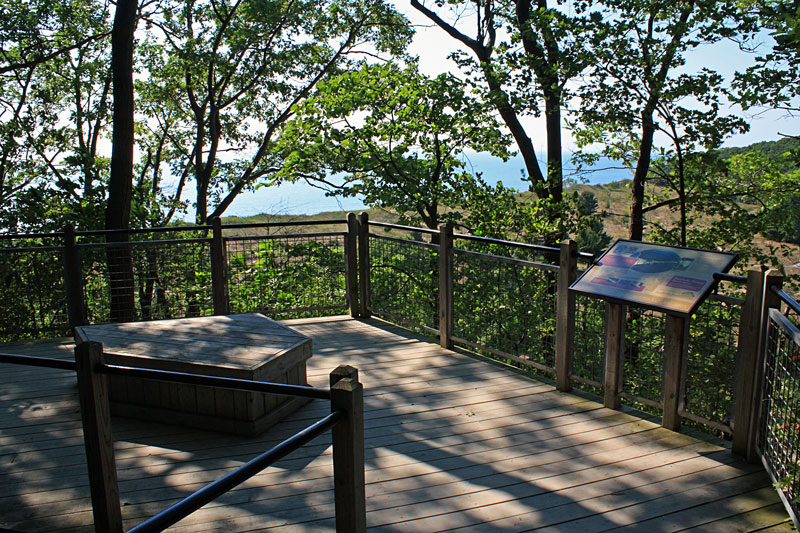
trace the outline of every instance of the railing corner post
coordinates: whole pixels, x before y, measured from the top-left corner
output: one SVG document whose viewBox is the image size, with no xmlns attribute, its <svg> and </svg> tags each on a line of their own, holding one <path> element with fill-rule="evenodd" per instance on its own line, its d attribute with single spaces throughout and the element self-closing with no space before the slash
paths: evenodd
<svg viewBox="0 0 800 533">
<path fill-rule="evenodd" d="M 116 533 L 123 531 L 123 527 L 119 491 L 113 445 L 113 441 L 106 375 L 97 372 L 96 367 L 103 363 L 103 344 L 95 342 L 85 342 L 77 345 L 75 349 L 78 389 L 91 496 L 95 531 Z"/>
<path fill-rule="evenodd" d="M 759 317 L 759 327 L 756 359 L 754 363 L 752 399 L 750 403 L 751 409 L 750 421 L 746 429 L 747 437 L 745 452 L 745 457 L 749 462 L 756 463 L 760 461 L 757 444 L 760 423 L 762 402 L 764 391 L 765 369 L 765 356 L 766 352 L 770 309 L 776 308 L 780 309 L 781 299 L 770 287 L 782 288 L 784 275 L 776 269 L 770 269 L 766 271 L 761 289 L 761 311 Z"/>
<path fill-rule="evenodd" d="M 763 323 L 766 267 L 762 266 L 748 270 L 745 300 L 742 309 L 739 327 L 737 356 L 735 364 L 734 405 L 732 451 L 752 462 L 756 460 L 754 451 L 756 426 L 755 417 L 759 384 L 755 379 L 763 365 L 763 352 L 761 345 Z"/>
<path fill-rule="evenodd" d="M 438 304 L 440 345 L 448 349 L 453 347 L 454 321 L 453 301 L 454 303 L 453 286 L 453 226 L 450 222 L 439 225 L 439 306 Z"/>
<path fill-rule="evenodd" d="M 576 241 L 566 240 L 560 243 L 560 255 L 557 282 L 557 308 L 555 345 L 556 363 L 556 372 L 557 390 L 568 393 L 572 388 L 572 379 L 574 344 L 575 312 L 575 295 L 568 288 L 577 278 L 577 257 L 578 253 Z"/>
<path fill-rule="evenodd" d="M 341 409 L 346 413 L 346 417 L 339 421 L 332 429 L 334 486 L 336 532 L 358 533 L 366 531 L 366 506 L 364 460 L 364 420 L 363 387 L 358 380 L 358 370 L 352 367 L 341 366 L 331 373 L 331 407 L 333 411 Z"/>
<path fill-rule="evenodd" d="M 359 224 L 355 213 L 350 212 L 347 216 L 347 232 L 345 238 L 345 289 L 350 315 L 355 318 L 360 317 L 357 249 L 358 231 Z"/>
<path fill-rule="evenodd" d="M 214 312 L 215 315 L 224 315 L 229 314 L 228 289 L 226 270 L 226 255 L 225 244 L 222 233 L 222 226 L 220 217 L 215 217 L 210 219 L 212 227 L 211 258 L 212 293 Z"/>
<path fill-rule="evenodd" d="M 359 316 L 362 318 L 369 318 L 371 313 L 369 308 L 370 304 L 370 264 L 369 241 L 369 219 L 367 211 L 359 214 L 358 235 L 358 270 L 359 292 Z"/>
<path fill-rule="evenodd" d="M 63 229 L 64 237 L 64 250 L 63 254 L 64 270 L 64 280 L 66 295 L 69 327 L 72 331 L 77 326 L 86 325 L 86 316 L 81 279 L 82 275 L 81 260 L 76 243 L 75 230 L 73 225 L 69 224 Z"/>
</svg>

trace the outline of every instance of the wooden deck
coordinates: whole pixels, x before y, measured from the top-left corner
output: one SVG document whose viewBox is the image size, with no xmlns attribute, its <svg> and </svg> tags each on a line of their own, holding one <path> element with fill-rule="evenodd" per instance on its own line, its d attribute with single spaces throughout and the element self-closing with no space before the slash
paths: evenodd
<svg viewBox="0 0 800 533">
<path fill-rule="evenodd" d="M 657 424 L 603 407 L 582 397 L 555 392 L 554 387 L 465 355 L 441 349 L 435 344 L 377 320 L 361 322 L 345 317 L 288 321 L 294 329 L 314 339 L 308 378 L 313 385 L 326 386 L 328 373 L 342 362 L 358 367 L 365 387 L 368 525 L 378 531 L 519 531 L 537 529 L 556 531 L 604 531 L 623 527 L 649 531 L 792 531 L 785 512 L 763 469 L 739 461 L 723 448 L 660 428 Z M 74 374 L 61 371 L 0 364 L 0 480 L 0 527 L 23 531 L 91 531 L 92 522 Z M 240 437 L 119 418 L 113 420 L 117 460 L 126 526 L 133 526 L 324 415 L 327 403 L 315 400 L 258 438 Z M 247 531 L 276 528 L 282 531 L 333 531 L 330 435 L 321 437 L 177 525 L 174 531 Z M 0 351 L 72 358 L 70 341 L 1 345 Z"/>
</svg>

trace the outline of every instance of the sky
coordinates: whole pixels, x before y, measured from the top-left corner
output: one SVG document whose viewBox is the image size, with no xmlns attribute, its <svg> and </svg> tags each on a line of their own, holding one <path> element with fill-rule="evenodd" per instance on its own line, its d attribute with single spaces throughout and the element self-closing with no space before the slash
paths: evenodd
<svg viewBox="0 0 800 533">
<path fill-rule="evenodd" d="M 363 203 L 357 198 L 345 199 L 326 197 L 324 192 L 302 182 L 262 188 L 239 196 L 228 210 L 227 215 L 247 216 L 267 212 L 278 214 L 309 214 L 327 211 L 354 210 L 364 209 Z M 455 64 L 447 57 L 458 43 L 411 7 L 406 0 L 395 0 L 395 5 L 415 24 L 416 32 L 410 52 L 420 58 L 420 68 L 425 75 L 434 76 L 447 71 L 458 73 Z M 744 115 L 750 124 L 750 131 L 727 138 L 723 146 L 745 146 L 759 141 L 780 139 L 781 134 L 800 135 L 800 119 L 786 116 L 782 111 L 760 110 Z M 715 69 L 727 78 L 753 61 L 753 55 L 740 50 L 737 44 L 729 41 L 701 47 L 687 57 L 686 71 L 694 72 L 705 66 Z M 521 179 L 521 170 L 524 166 L 519 156 L 506 163 L 485 154 L 468 154 L 469 163 L 475 170 L 483 173 L 485 179 L 490 182 L 502 181 L 504 185 L 523 189 L 527 187 Z M 628 172 L 617 167 L 610 161 L 600 168 L 609 168 L 592 174 L 588 182 L 596 184 L 630 178 Z M 542 119 L 524 117 L 523 123 L 533 140 L 535 149 L 541 154 L 545 153 L 544 124 Z M 564 150 L 564 161 L 567 174 L 573 165 L 567 160 L 576 147 L 569 130 L 562 131 Z M 742 113 L 739 109 L 731 107 L 729 113 Z M 763 34 L 762 38 L 768 42 L 770 36 Z"/>
</svg>

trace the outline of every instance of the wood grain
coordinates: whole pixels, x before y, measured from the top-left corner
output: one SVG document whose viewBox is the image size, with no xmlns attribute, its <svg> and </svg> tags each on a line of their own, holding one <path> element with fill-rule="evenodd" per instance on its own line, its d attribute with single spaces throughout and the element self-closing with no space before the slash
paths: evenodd
<svg viewBox="0 0 800 533">
<path fill-rule="evenodd" d="M 437 530 L 516 531 L 540 528 L 556 531 L 591 531 L 621 527 L 648 530 L 747 531 L 785 527 L 787 516 L 761 467 L 742 462 L 725 448 L 659 427 L 659 420 L 644 420 L 603 406 L 601 402 L 556 391 L 554 387 L 464 353 L 441 349 L 437 339 L 422 337 L 374 319 L 363 321 L 342 317 L 287 321 L 295 331 L 313 338 L 315 356 L 307 361 L 309 383 L 326 388 L 331 370 L 344 363 L 356 367 L 364 387 L 367 528 L 377 531 L 429 532 Z M 92 516 L 74 376 L 50 369 L 25 370 L 0 364 L 4 384 L 0 396 L 0 477 L 0 527 L 29 531 L 91 531 Z M 124 525 L 128 529 L 331 412 L 328 402 L 313 400 L 258 437 L 245 437 L 116 417 L 112 421 Z M 320 437 L 173 527 L 173 531 L 335 531 L 330 434 Z M 2 350 L 71 357 L 69 342 L 3 346 Z"/>
</svg>

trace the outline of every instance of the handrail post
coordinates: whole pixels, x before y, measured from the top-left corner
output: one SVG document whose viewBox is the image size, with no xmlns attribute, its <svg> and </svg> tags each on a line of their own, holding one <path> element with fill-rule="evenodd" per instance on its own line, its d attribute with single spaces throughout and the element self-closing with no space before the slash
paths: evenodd
<svg viewBox="0 0 800 533">
<path fill-rule="evenodd" d="M 221 220 L 219 217 L 214 217 L 210 220 L 212 227 L 211 261 L 212 295 L 214 311 L 214 315 L 229 315 L 228 286 L 226 272 L 226 256 L 225 243 L 223 239 Z"/>
<path fill-rule="evenodd" d="M 662 401 L 663 408 L 662 421 L 662 426 L 673 431 L 679 431 L 681 420 L 679 413 L 682 408 L 684 400 L 685 369 L 687 354 L 690 318 L 668 314 L 666 321 Z"/>
<path fill-rule="evenodd" d="M 81 280 L 82 276 L 81 259 L 77 247 L 74 226 L 69 224 L 64 227 L 64 249 L 63 253 L 64 273 L 64 280 L 66 295 L 69 327 L 72 331 L 77 326 L 86 325 L 86 317 Z"/>
<path fill-rule="evenodd" d="M 358 238 L 359 296 L 359 302 L 360 310 L 359 314 L 361 318 L 369 318 L 371 313 L 369 308 L 370 304 L 370 264 L 369 241 L 369 220 L 368 213 L 362 212 L 359 217 Z"/>
<path fill-rule="evenodd" d="M 760 385 L 754 379 L 763 363 L 763 350 L 761 350 L 762 326 L 766 266 L 748 270 L 745 300 L 741 313 L 739 328 L 734 390 L 734 409 L 732 451 L 750 461 L 755 460 L 754 444 L 756 397 Z"/>
<path fill-rule="evenodd" d="M 606 306 L 606 325 L 604 387 L 604 406 L 613 409 L 618 409 L 621 404 L 620 393 L 622 389 L 623 378 L 625 335 L 624 331 L 627 306 L 609 302 Z"/>
<path fill-rule="evenodd" d="M 336 532 L 364 532 L 366 528 L 366 507 L 364 461 L 364 420 L 363 387 L 358 380 L 358 370 L 352 367 L 341 365 L 330 374 L 331 407 L 332 411 L 340 409 L 345 411 L 347 416 L 336 424 L 332 430 L 334 482 L 335 512 Z"/>
<path fill-rule="evenodd" d="M 575 315 L 575 295 L 568 288 L 577 279 L 577 243 L 572 240 L 561 241 L 557 287 L 557 309 L 555 347 L 556 363 L 556 374 L 557 390 L 568 393 L 572 388 L 572 380 L 574 341 Z"/>
<path fill-rule="evenodd" d="M 358 281 L 358 266 L 357 245 L 359 226 L 356 213 L 348 213 L 347 218 L 347 232 L 345 238 L 345 289 L 350 315 L 355 318 L 360 316 Z"/>
<path fill-rule="evenodd" d="M 453 303 L 454 299 L 453 290 L 453 226 L 450 222 L 439 225 L 439 304 L 438 308 L 440 345 L 448 349 L 453 347 L 454 319 Z"/>
<path fill-rule="evenodd" d="M 119 492 L 113 445 L 113 441 L 106 375 L 96 372 L 96 367 L 103 363 L 103 347 L 101 343 L 93 342 L 85 342 L 76 346 L 75 351 L 78 389 L 91 496 L 95 530 L 99 533 L 107 532 L 114 533 L 123 531 Z"/>
</svg>

